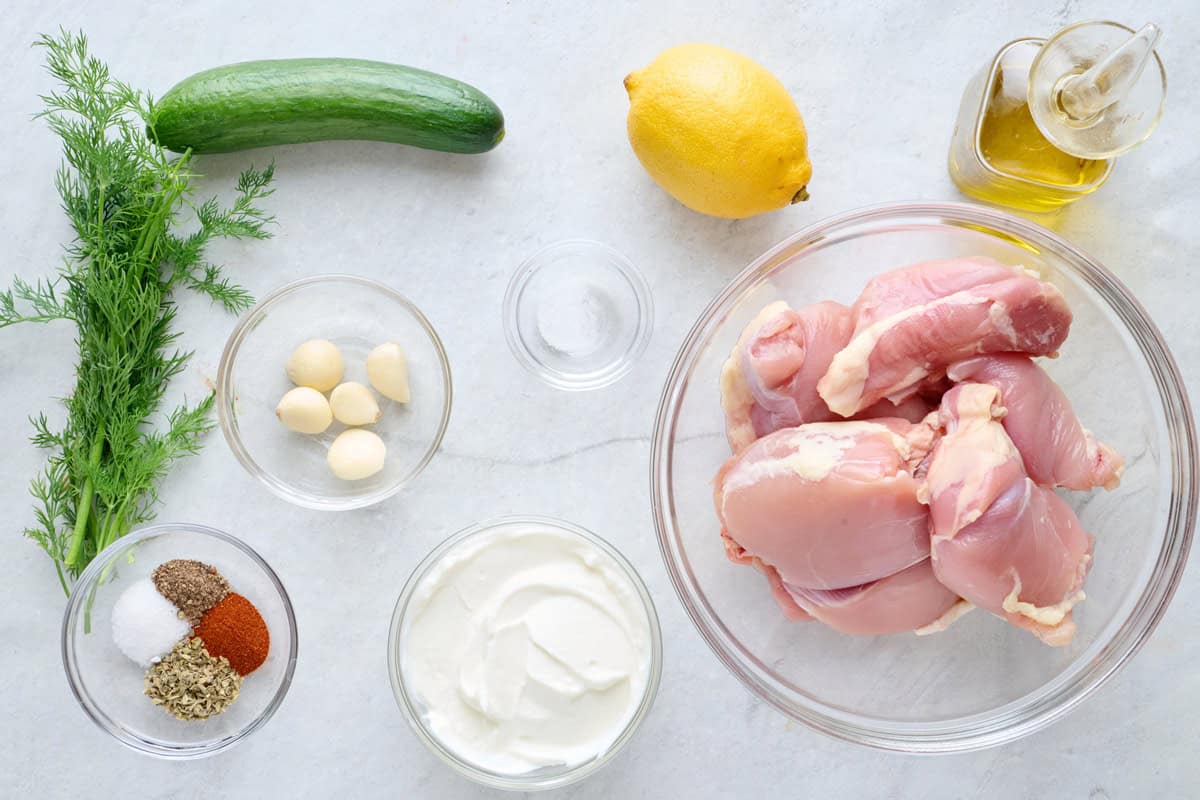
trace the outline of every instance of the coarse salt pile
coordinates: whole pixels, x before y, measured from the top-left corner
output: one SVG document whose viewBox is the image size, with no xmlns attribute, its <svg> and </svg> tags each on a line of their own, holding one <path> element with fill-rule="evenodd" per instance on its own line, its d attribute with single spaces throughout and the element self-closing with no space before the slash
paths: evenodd
<svg viewBox="0 0 1200 800">
<path fill-rule="evenodd" d="M 114 642 L 123 653 L 142 667 L 148 667 L 173 649 L 176 643 L 189 634 L 191 627 L 187 620 L 180 617 L 179 609 L 159 592 L 151 579 L 146 578 L 131 584 L 120 596 L 112 609 L 112 629 Z"/>
</svg>

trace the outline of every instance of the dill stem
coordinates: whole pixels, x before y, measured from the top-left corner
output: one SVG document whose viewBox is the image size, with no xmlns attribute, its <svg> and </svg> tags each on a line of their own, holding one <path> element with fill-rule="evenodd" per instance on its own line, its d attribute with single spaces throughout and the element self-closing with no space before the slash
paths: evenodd
<svg viewBox="0 0 1200 800">
<path fill-rule="evenodd" d="M 156 263 L 152 255 L 160 237 L 166 230 L 170 222 L 172 210 L 176 202 L 183 195 L 183 187 L 178 185 L 177 179 L 173 185 L 156 203 L 152 213 L 152 218 L 156 224 L 144 224 L 133 251 L 145 255 L 148 263 Z M 183 166 L 187 161 L 191 151 L 189 147 L 187 152 L 172 165 L 171 176 L 175 180 Z"/>
<path fill-rule="evenodd" d="M 100 533 L 98 539 L 97 551 L 102 550 L 122 536 L 126 523 L 126 510 L 129 500 L 125 497 L 118 509 L 109 512 L 100 528 Z"/>
<path fill-rule="evenodd" d="M 94 486 L 93 477 L 89 473 L 81 490 L 71 543 L 64 562 L 69 569 L 77 564 L 82 549 L 84 534 L 90 514 L 94 495 Z M 105 433 L 103 423 L 99 424 L 89 457 L 90 473 L 98 468 L 103 449 Z"/>
<path fill-rule="evenodd" d="M 101 184 L 98 191 L 99 196 L 97 206 L 96 233 L 96 250 L 97 254 L 101 251 L 101 247 L 103 243 L 104 229 L 104 215 L 106 192 L 106 185 Z"/>
<path fill-rule="evenodd" d="M 62 569 L 62 565 L 56 559 L 54 562 L 55 569 L 62 588 L 65 594 L 69 597 L 70 593 L 69 587 Z"/>
</svg>

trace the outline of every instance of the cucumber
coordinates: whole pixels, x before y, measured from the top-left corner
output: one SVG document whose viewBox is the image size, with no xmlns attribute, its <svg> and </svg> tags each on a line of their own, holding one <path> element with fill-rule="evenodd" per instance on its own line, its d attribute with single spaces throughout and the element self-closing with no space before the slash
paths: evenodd
<svg viewBox="0 0 1200 800">
<path fill-rule="evenodd" d="M 390 142 L 455 153 L 481 153 L 492 149 L 504 136 L 503 114 L 493 101 L 474 87 L 438 74 L 390 63 L 352 59 L 321 58 L 252 61 L 224 66 L 198 73 L 173 86 L 154 106 L 147 124 L 148 136 L 157 143 L 175 152 L 222 153 L 266 146 L 328 140 L 368 140 Z"/>
</svg>

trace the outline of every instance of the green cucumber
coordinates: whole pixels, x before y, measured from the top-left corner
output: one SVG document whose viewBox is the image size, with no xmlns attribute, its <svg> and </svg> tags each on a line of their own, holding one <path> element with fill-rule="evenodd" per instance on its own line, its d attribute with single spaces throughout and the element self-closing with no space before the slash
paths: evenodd
<svg viewBox="0 0 1200 800">
<path fill-rule="evenodd" d="M 445 76 L 405 66 L 367 60 L 324 58 L 251 61 L 219 67 L 195 74 L 172 87 L 154 106 L 146 127 L 151 140 L 175 152 L 222 153 L 266 146 L 328 140 L 368 140 L 390 142 L 455 153 L 481 153 L 492 149 L 504 136 L 503 115 L 494 102 L 476 88 Z"/>
</svg>

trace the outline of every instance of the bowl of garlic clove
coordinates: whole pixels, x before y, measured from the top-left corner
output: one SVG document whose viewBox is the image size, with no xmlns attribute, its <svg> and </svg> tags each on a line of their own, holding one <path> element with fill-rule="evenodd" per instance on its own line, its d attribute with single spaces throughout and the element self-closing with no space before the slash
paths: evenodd
<svg viewBox="0 0 1200 800">
<path fill-rule="evenodd" d="M 449 362 L 437 332 L 416 305 L 394 290 L 373 280 L 349 275 L 321 275 L 292 282 L 271 293 L 241 318 L 226 343 L 218 371 L 215 402 L 223 435 L 240 464 L 272 492 L 293 504 L 325 511 L 366 507 L 390 497 L 420 473 L 440 446 L 453 404 Z"/>
<path fill-rule="evenodd" d="M 789 717 L 830 736 L 877 748 L 920 753 L 950 753 L 1002 745 L 1051 724 L 1091 696 L 1135 654 L 1157 625 L 1179 584 L 1196 524 L 1200 485 L 1195 424 L 1179 371 L 1156 326 L 1126 287 L 1098 261 L 1051 231 L 1002 211 L 955 203 L 914 203 L 872 207 L 826 220 L 790 237 L 755 260 L 712 301 L 687 336 L 666 379 L 652 439 L 651 467 L 653 516 L 668 575 L 696 629 L 734 676 L 758 697 Z M 723 369 L 749 322 L 777 300 L 798 308 L 827 300 L 851 304 L 871 278 L 907 264 L 977 255 L 1033 271 L 1060 290 L 1074 318 L 1058 356 L 1041 363 L 1095 435 L 1125 455 L 1125 471 L 1112 491 L 1058 493 L 1095 540 L 1083 601 L 1073 611 L 1075 634 L 1068 644 L 1050 648 L 1029 633 L 979 608 L 937 632 L 848 635 L 818 622 L 786 618 L 758 570 L 729 562 L 714 504 L 714 477 L 731 454 L 721 402 Z"/>
</svg>

